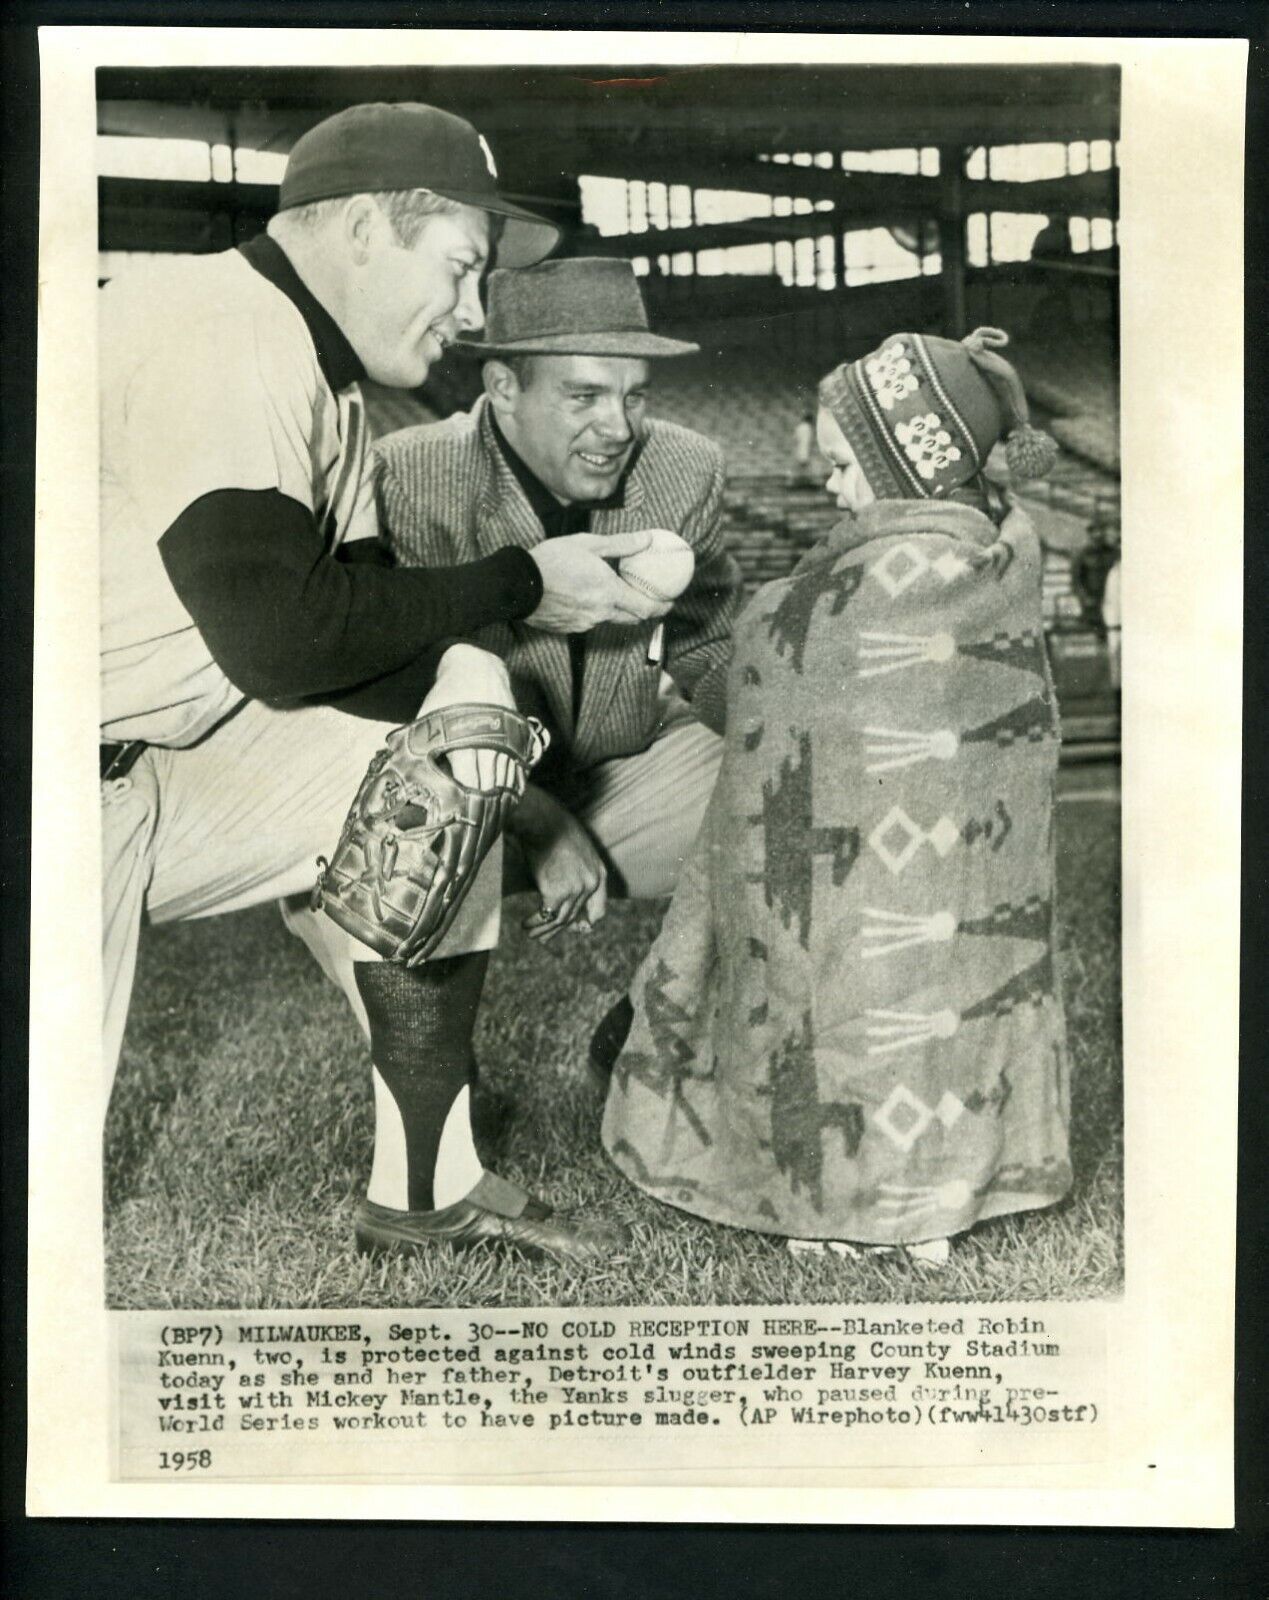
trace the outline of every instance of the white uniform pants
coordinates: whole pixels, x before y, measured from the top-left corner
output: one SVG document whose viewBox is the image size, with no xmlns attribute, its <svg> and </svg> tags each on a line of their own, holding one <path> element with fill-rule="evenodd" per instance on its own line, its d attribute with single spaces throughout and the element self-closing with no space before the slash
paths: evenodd
<svg viewBox="0 0 1269 1600">
<path fill-rule="evenodd" d="M 312 891 L 318 855 L 330 856 L 366 767 L 392 728 L 322 707 L 278 711 L 251 700 L 198 746 L 182 750 L 147 748 L 126 777 L 102 784 L 106 1095 L 113 1080 L 128 1010 L 143 910 L 157 923 L 207 916 Z M 491 869 L 473 887 L 437 956 L 491 949 L 499 931 L 501 844 L 487 858 Z M 365 1019 L 349 966 L 347 992 L 365 1028 Z M 366 946 L 356 945 L 356 960 L 379 959 Z M 309 920 L 336 926 L 322 914 Z"/>
</svg>

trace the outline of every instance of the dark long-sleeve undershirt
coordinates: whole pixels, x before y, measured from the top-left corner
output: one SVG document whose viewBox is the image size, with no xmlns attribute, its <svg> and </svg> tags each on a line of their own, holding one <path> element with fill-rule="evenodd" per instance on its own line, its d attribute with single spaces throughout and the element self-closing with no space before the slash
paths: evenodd
<svg viewBox="0 0 1269 1600">
<path fill-rule="evenodd" d="M 244 695 L 269 702 L 326 698 L 355 713 L 398 720 L 415 712 L 392 709 L 423 698 L 444 645 L 489 624 L 517 620 L 535 610 L 543 591 L 537 566 L 525 549 L 510 546 L 480 560 L 446 568 L 404 569 L 364 560 L 341 561 L 328 552 L 308 508 L 277 491 L 223 489 L 207 495 L 187 507 L 161 537 L 159 548 L 169 578 L 220 668 Z"/>
</svg>

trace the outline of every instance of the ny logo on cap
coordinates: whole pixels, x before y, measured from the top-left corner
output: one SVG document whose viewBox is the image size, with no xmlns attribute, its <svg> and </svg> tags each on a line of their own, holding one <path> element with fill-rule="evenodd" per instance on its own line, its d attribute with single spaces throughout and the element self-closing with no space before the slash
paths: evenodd
<svg viewBox="0 0 1269 1600">
<path fill-rule="evenodd" d="M 478 134 L 479 143 L 484 154 L 488 171 L 493 178 L 497 179 L 498 175 L 493 155 L 489 145 L 482 134 Z"/>
</svg>

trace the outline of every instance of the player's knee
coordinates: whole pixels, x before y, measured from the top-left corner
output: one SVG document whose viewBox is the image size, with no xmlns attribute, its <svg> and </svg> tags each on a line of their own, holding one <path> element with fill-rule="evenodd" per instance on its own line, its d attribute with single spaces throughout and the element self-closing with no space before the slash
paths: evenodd
<svg viewBox="0 0 1269 1600">
<path fill-rule="evenodd" d="M 438 665 L 436 685 L 423 702 L 423 710 L 431 709 L 438 703 L 454 703 L 459 700 L 514 706 L 507 666 L 500 656 L 482 648 L 459 642 L 449 647 L 442 656 Z"/>
</svg>

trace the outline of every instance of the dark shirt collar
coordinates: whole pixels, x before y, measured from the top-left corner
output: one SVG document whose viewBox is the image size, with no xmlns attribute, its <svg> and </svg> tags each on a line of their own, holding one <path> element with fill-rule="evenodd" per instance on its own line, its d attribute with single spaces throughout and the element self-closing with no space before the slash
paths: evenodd
<svg viewBox="0 0 1269 1600">
<path fill-rule="evenodd" d="M 504 458 L 523 490 L 535 515 L 549 533 L 553 525 L 565 521 L 583 526 L 591 511 L 621 508 L 625 502 L 625 485 L 643 447 L 637 444 L 621 477 L 610 495 L 601 500 L 564 504 L 547 488 L 505 437 L 492 407 L 489 407 L 489 418 L 495 439 Z"/>
<path fill-rule="evenodd" d="M 335 321 L 302 281 L 285 252 L 266 232 L 237 247 L 249 264 L 293 302 L 303 318 L 313 341 L 319 364 L 332 389 L 337 392 L 364 378 L 366 374 L 360 359 Z"/>
</svg>

